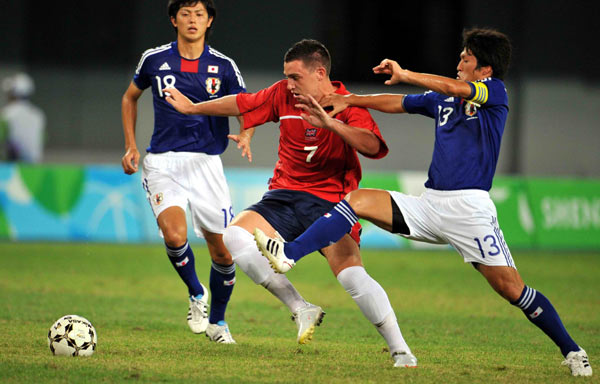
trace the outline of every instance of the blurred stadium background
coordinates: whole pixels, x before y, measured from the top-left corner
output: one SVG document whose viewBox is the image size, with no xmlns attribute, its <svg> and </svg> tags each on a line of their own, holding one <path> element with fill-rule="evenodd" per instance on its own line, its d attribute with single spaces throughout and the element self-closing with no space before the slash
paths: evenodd
<svg viewBox="0 0 600 384">
<path fill-rule="evenodd" d="M 525 236 L 522 246 L 539 246 L 541 237 L 571 237 L 574 247 L 587 239 L 586 248 L 600 248 L 600 134 L 597 115 L 600 110 L 600 78 L 595 15 L 600 14 L 600 2 L 572 2 L 557 0 L 507 1 L 435 0 L 388 2 L 372 7 L 363 1 L 337 0 L 271 1 L 217 0 L 219 14 L 209 44 L 233 58 L 241 69 L 249 91 L 256 91 L 282 78 L 282 55 L 293 42 L 306 37 L 319 39 L 329 47 L 334 60 L 332 78 L 344 81 L 349 89 L 357 93 L 394 92 L 423 92 L 410 87 L 385 88 L 383 79 L 373 75 L 370 68 L 387 56 L 409 69 L 454 76 L 464 26 L 491 26 L 506 32 L 513 39 L 514 55 L 507 82 L 511 110 L 498 166 L 498 174 L 508 176 L 495 195 L 504 227 L 517 219 L 521 228 L 509 229 L 506 238 L 511 245 L 511 231 Z M 37 84 L 33 101 L 47 113 L 47 141 L 43 165 L 31 167 L 4 165 L 0 172 L 0 237 L 18 240 L 37 239 L 62 240 L 139 241 L 155 236 L 154 224 L 137 179 L 118 175 L 123 146 L 120 112 L 121 97 L 144 50 L 171 41 L 175 36 L 167 20 L 165 0 L 142 0 L 56 3 L 27 0 L 2 2 L 0 17 L 0 79 L 22 70 L 30 74 Z M 392 151 L 385 159 L 374 161 L 362 158 L 368 186 L 397 187 L 408 192 L 418 192 L 424 180 L 433 147 L 433 127 L 428 118 L 373 113 Z M 278 133 L 275 123 L 259 128 L 253 142 L 254 163 L 249 166 L 232 145 L 223 156 L 233 187 L 235 210 L 239 211 L 260 197 L 275 160 Z M 152 132 L 153 113 L 150 93 L 146 91 L 140 104 L 137 133 L 139 150 L 146 148 Z M 550 223 L 557 232 L 540 234 L 530 228 Z M 91 235 L 91 231 L 110 226 L 110 233 Z M 511 214 L 503 214 L 502 201 L 509 201 Z M 544 191 L 555 196 L 550 202 L 542 195 Z M 522 212 L 524 198 L 529 204 L 528 212 Z M 93 223 L 95 229 L 82 227 L 82 223 Z M 47 216 L 32 223 L 31 217 Z M 378 246 L 391 245 L 385 239 Z"/>
</svg>

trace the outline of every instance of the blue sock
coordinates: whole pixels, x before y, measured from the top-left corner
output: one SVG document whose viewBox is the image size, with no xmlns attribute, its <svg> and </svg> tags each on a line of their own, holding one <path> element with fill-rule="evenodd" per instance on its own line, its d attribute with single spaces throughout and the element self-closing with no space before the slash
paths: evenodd
<svg viewBox="0 0 600 384">
<path fill-rule="evenodd" d="M 571 351 L 580 351 L 579 347 L 568 334 L 557 312 L 548 299 L 544 295 L 532 288 L 525 286 L 520 298 L 516 301 L 511 303 L 521 309 L 530 321 L 534 324 L 550 337 L 560 349 L 564 357 Z"/>
<path fill-rule="evenodd" d="M 171 263 L 172 264 L 182 280 L 188 288 L 190 296 L 204 295 L 204 291 L 198 279 L 195 268 L 195 260 L 193 252 L 187 241 L 183 246 L 176 248 L 172 248 L 165 244 L 166 248 L 167 254 Z"/>
<path fill-rule="evenodd" d="M 235 264 L 233 264 L 226 266 L 218 264 L 213 261 L 210 273 L 210 288 L 212 295 L 209 319 L 209 323 L 223 325 L 218 322 L 224 321 L 226 308 L 234 287 L 235 281 Z"/>
<path fill-rule="evenodd" d="M 356 214 L 347 201 L 343 200 L 329 212 L 315 221 L 305 232 L 293 241 L 284 245 L 284 251 L 287 257 L 297 261 L 304 256 L 315 251 L 319 250 L 340 240 L 345 234 L 350 232 L 352 228 L 358 220 Z"/>
</svg>

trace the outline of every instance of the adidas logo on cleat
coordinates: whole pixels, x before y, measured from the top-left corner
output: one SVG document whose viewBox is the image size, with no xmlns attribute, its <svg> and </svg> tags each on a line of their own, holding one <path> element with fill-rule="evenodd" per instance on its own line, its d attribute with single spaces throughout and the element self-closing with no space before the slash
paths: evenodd
<svg viewBox="0 0 600 384">
<path fill-rule="evenodd" d="M 266 247 L 271 253 L 276 254 L 279 249 L 279 245 L 274 241 L 270 240 L 268 240 L 267 245 L 267 247 Z"/>
</svg>

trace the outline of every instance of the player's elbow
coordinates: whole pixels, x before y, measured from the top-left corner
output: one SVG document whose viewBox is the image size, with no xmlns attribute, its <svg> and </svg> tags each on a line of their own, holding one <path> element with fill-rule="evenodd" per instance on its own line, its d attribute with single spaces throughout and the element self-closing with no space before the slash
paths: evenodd
<svg viewBox="0 0 600 384">
<path fill-rule="evenodd" d="M 381 146 L 381 143 L 377 137 L 372 137 L 368 140 L 363 141 L 363 144 L 359 150 L 360 153 L 367 156 L 372 157 L 378 154 L 380 150 Z"/>
<path fill-rule="evenodd" d="M 138 99 L 133 97 L 127 92 L 122 96 L 122 99 L 121 103 L 122 107 L 131 106 L 136 104 L 137 100 Z"/>
</svg>

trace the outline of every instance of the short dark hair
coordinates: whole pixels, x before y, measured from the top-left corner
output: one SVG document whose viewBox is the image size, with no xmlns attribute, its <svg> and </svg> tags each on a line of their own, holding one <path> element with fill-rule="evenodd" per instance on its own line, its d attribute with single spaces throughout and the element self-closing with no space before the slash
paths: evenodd
<svg viewBox="0 0 600 384">
<path fill-rule="evenodd" d="M 512 47 L 508 36 L 496 30 L 489 28 L 473 28 L 463 30 L 463 47 L 474 56 L 477 58 L 478 65 L 477 68 L 484 66 L 491 66 L 493 71 L 493 77 L 503 79 L 507 72 L 510 63 Z"/>
<path fill-rule="evenodd" d="M 209 18 L 212 17 L 213 21 L 210 27 L 209 26 L 206 33 L 207 37 L 210 34 L 212 26 L 213 26 L 217 15 L 217 11 L 213 0 L 169 0 L 168 2 L 167 9 L 169 18 L 176 18 L 177 13 L 182 7 L 187 6 L 193 6 L 200 2 L 204 5 L 207 11 Z"/>
<path fill-rule="evenodd" d="M 327 75 L 329 75 L 331 70 L 331 58 L 328 50 L 321 42 L 311 39 L 303 39 L 292 46 L 286 53 L 284 57 L 284 62 L 287 63 L 296 60 L 301 60 L 307 68 L 313 69 L 319 65 L 323 66 L 326 70 Z"/>
</svg>

